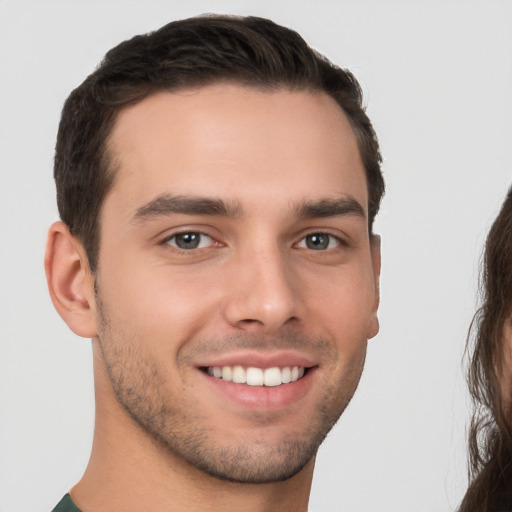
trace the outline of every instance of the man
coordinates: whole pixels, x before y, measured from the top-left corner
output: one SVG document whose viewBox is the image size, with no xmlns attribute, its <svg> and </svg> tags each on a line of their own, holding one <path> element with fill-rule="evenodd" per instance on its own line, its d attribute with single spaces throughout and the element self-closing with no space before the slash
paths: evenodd
<svg viewBox="0 0 512 512">
<path fill-rule="evenodd" d="M 376 335 L 380 249 L 371 227 L 384 191 L 377 139 L 361 104 L 361 92 L 354 77 L 311 50 L 297 34 L 264 19 L 209 16 L 174 22 L 153 33 L 133 38 L 110 51 L 98 69 L 69 96 L 63 111 L 56 148 L 55 175 L 61 220 L 50 227 L 45 264 L 51 297 L 58 312 L 77 335 L 92 338 L 96 401 L 96 423 L 91 459 L 83 477 L 54 510 L 113 511 L 192 511 L 197 510 L 306 511 L 316 451 L 351 399 L 362 372 L 368 339 Z"/>
</svg>

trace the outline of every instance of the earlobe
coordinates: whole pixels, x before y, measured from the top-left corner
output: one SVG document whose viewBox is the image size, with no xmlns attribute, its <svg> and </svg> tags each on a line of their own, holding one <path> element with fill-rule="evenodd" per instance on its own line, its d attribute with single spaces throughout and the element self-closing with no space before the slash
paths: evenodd
<svg viewBox="0 0 512 512">
<path fill-rule="evenodd" d="M 374 285 L 374 301 L 371 320 L 370 318 L 370 325 L 368 339 L 373 338 L 379 331 L 378 309 L 380 301 L 380 282 L 381 260 L 381 239 L 379 235 L 371 235 L 370 242 L 370 247 L 372 262 Z"/>
<path fill-rule="evenodd" d="M 50 295 L 56 310 L 73 332 L 80 336 L 91 338 L 97 335 L 96 326 L 96 315 L 94 285 L 94 276 L 90 273 L 87 257 L 82 245 L 69 231 L 66 225 L 60 221 L 53 224 L 49 229 L 45 257 L 45 269 Z"/>
</svg>

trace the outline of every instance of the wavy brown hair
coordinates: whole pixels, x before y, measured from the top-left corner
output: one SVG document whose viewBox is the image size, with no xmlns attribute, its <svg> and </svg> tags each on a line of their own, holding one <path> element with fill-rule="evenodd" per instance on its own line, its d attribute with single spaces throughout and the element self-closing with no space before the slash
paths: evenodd
<svg viewBox="0 0 512 512">
<path fill-rule="evenodd" d="M 511 322 L 512 302 L 512 190 L 511 186 L 499 214 L 490 229 L 486 242 L 480 280 L 482 303 L 473 320 L 466 348 L 469 362 L 467 378 L 474 409 L 469 431 L 469 469 L 470 484 L 458 512 L 497 512 L 512 511 L 512 433 L 509 397 L 503 395 L 504 372 L 512 372 L 512 368 L 505 361 L 506 347 L 505 324 Z"/>
</svg>

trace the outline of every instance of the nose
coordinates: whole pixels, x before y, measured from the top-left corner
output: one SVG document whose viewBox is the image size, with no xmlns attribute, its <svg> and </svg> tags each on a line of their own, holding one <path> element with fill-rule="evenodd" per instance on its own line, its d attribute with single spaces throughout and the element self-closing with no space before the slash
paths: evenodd
<svg viewBox="0 0 512 512">
<path fill-rule="evenodd" d="M 262 249 L 232 261 L 229 267 L 228 278 L 230 283 L 224 309 L 225 320 L 232 326 L 240 330 L 267 333 L 274 332 L 286 324 L 300 322 L 303 308 L 300 296 L 300 284 L 297 280 L 289 260 L 281 254 L 278 247 L 270 249 Z"/>
</svg>

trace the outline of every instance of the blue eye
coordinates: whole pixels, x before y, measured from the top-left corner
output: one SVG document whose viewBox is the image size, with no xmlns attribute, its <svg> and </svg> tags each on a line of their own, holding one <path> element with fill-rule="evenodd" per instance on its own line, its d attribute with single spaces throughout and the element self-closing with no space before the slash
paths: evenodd
<svg viewBox="0 0 512 512">
<path fill-rule="evenodd" d="M 331 249 L 339 246 L 341 242 L 338 238 L 332 235 L 325 233 L 313 233 L 306 236 L 299 241 L 298 247 L 317 251 L 321 251 Z"/>
<path fill-rule="evenodd" d="M 179 233 L 173 236 L 166 241 L 166 243 L 179 249 L 184 250 L 191 250 L 204 248 L 210 246 L 212 243 L 212 238 L 204 233 L 196 232 L 182 232 L 184 233 Z"/>
</svg>

